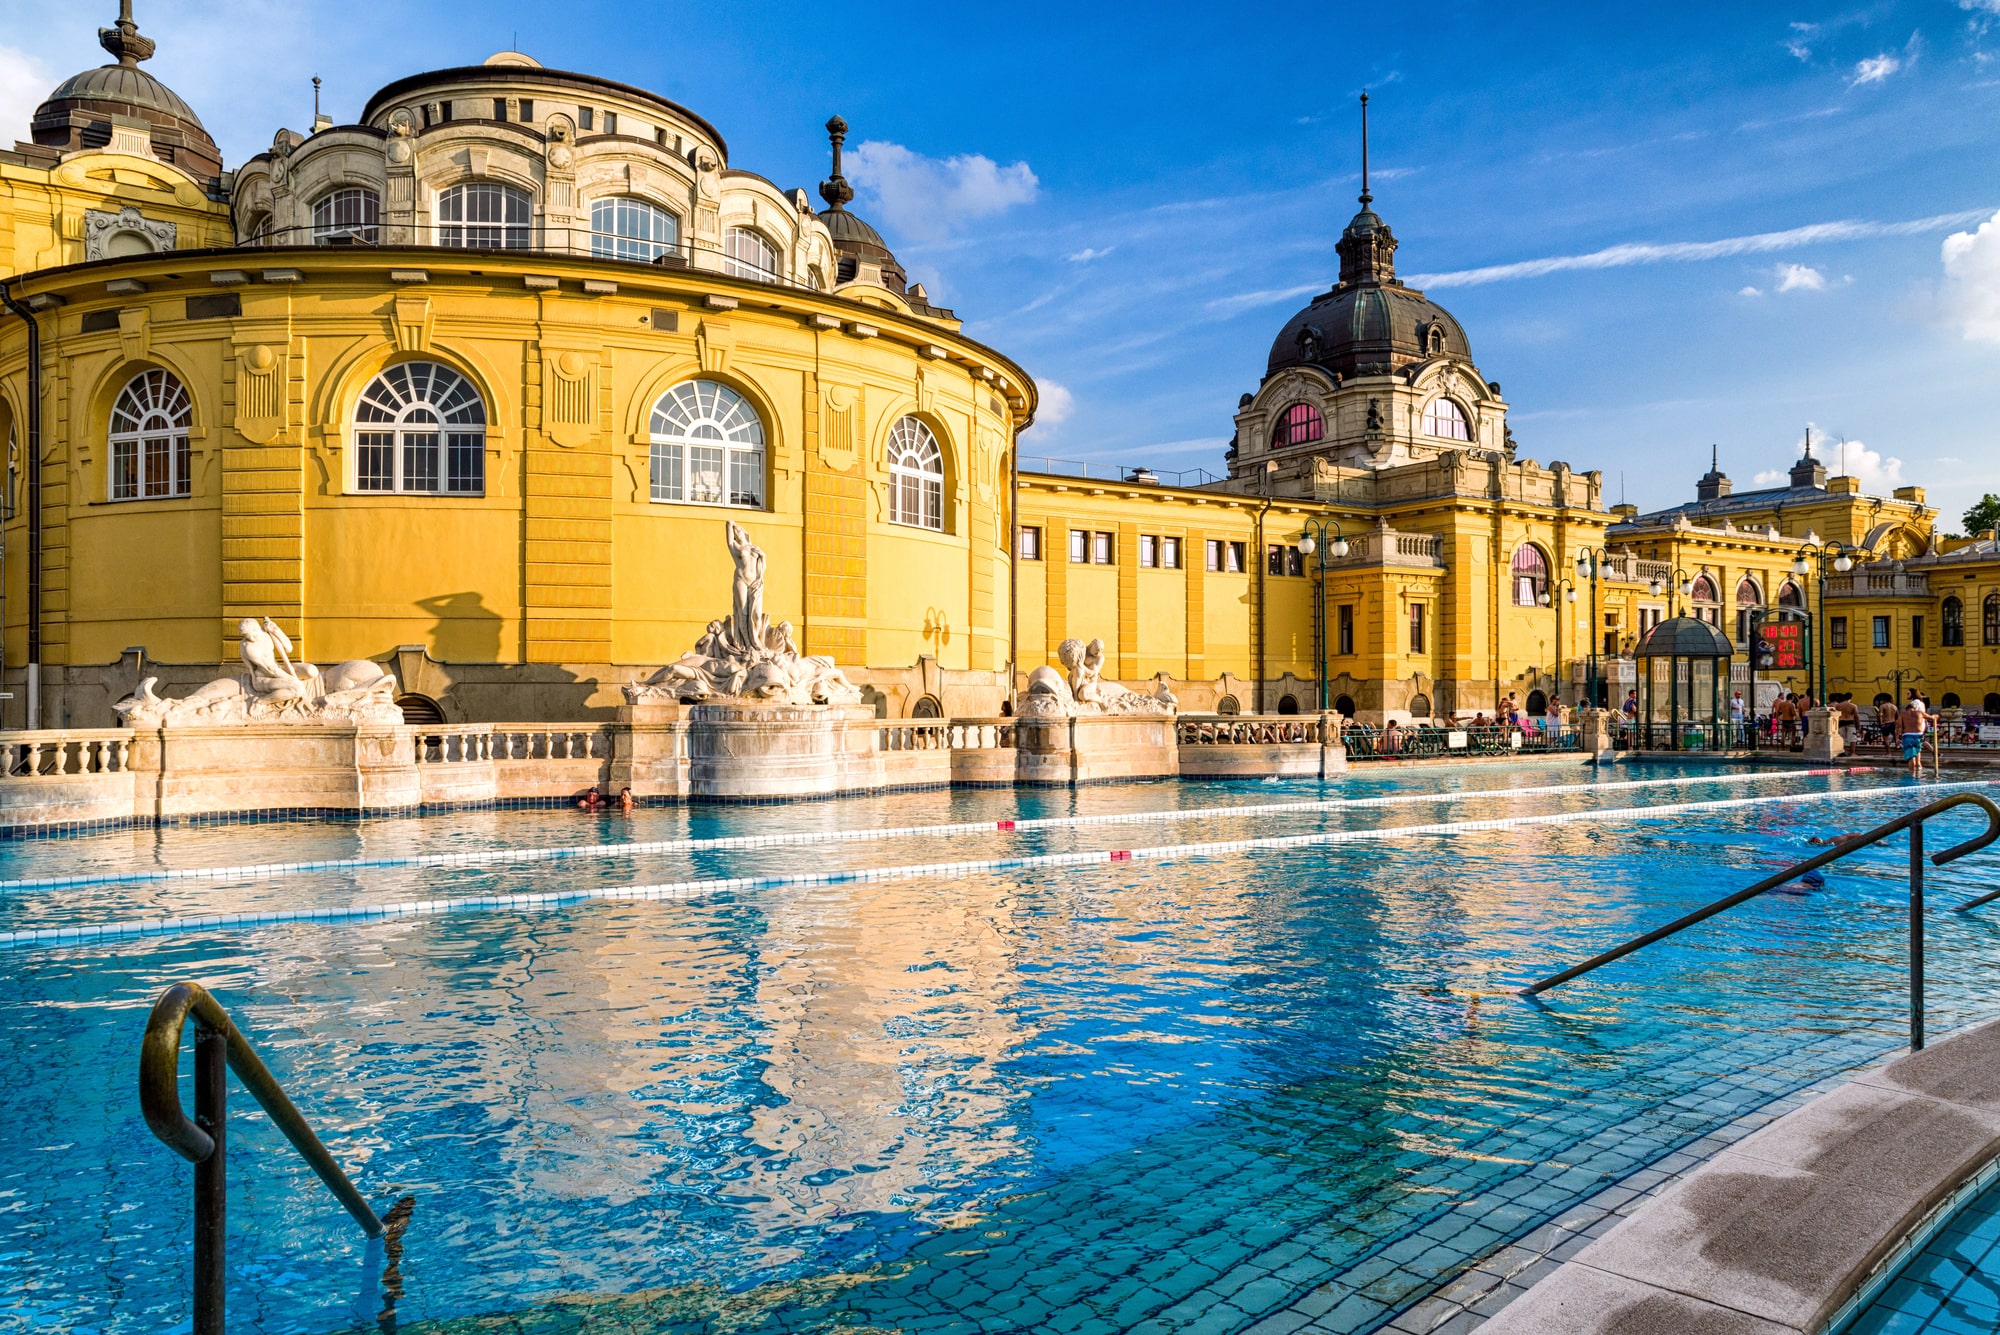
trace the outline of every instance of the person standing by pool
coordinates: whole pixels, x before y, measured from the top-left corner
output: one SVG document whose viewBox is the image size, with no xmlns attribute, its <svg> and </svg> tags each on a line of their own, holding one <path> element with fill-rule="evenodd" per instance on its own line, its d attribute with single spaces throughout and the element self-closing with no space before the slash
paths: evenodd
<svg viewBox="0 0 2000 1335">
<path fill-rule="evenodd" d="M 1742 692 L 1738 690 L 1733 693 L 1731 704 L 1732 741 L 1739 744 L 1743 741 L 1745 735 L 1746 707 Z"/>
<path fill-rule="evenodd" d="M 1896 728 L 1901 738 L 1904 758 L 1913 777 L 1921 777 L 1923 742 L 1928 720 L 1916 691 L 1912 688 L 1907 702 L 1897 717 Z"/>
<path fill-rule="evenodd" d="M 1860 721 L 1858 708 L 1851 693 L 1842 693 L 1837 697 L 1835 708 L 1838 714 L 1840 731 L 1846 748 L 1851 750 L 1858 745 L 1860 730 Z"/>
<path fill-rule="evenodd" d="M 1794 739 L 1797 722 L 1798 712 L 1795 696 L 1788 693 L 1779 696 L 1774 707 L 1774 715 L 1777 720 L 1783 742 L 1789 745 Z"/>
</svg>

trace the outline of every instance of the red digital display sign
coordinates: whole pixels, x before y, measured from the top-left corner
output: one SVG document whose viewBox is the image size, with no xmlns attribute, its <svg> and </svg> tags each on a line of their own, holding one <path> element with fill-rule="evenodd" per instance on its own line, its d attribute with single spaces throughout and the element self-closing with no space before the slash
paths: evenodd
<svg viewBox="0 0 2000 1335">
<path fill-rule="evenodd" d="M 1800 671 L 1807 667 L 1808 656 L 1805 622 L 1796 620 L 1771 620 L 1760 623 L 1756 632 L 1754 665 L 1757 671 Z"/>
</svg>

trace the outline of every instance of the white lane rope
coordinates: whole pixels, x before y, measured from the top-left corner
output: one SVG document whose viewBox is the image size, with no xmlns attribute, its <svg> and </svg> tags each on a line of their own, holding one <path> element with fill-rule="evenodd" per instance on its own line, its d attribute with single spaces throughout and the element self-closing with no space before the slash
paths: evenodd
<svg viewBox="0 0 2000 1335">
<path fill-rule="evenodd" d="M 1859 770 L 1818 769 L 1659 778 L 1613 782 L 1396 794 L 1370 798 L 1349 798 L 895 827 L 832 830 L 519 849 L 511 848 L 373 858 L 353 858 L 0 880 L 0 891 L 177 881 L 265 880 L 334 871 L 418 867 L 456 867 L 887 840 L 1155 822 L 1292 814 L 1436 802 L 1710 784 L 1733 784 L 1826 776 Z"/>
<path fill-rule="evenodd" d="M 1849 789 L 1470 820 L 1115 850 L 1103 850 L 754 877 L 723 878 L 535 893 L 458 897 L 389 904 L 219 914 L 26 929 L 0 933 L 0 948 L 50 944 L 74 944 L 113 939 L 297 923 L 345 923 L 484 911 L 541 912 L 592 902 L 686 901 L 727 893 L 874 881 L 888 881 L 1136 861 L 1210 858 L 1254 851 L 1282 850 L 1562 824 L 1657 819 L 1675 815 L 1783 803 L 1812 803 L 1866 796 Z M 1907 792 L 1934 793 L 1992 786 L 1995 781 L 1971 781 L 1870 790 L 1888 796 Z"/>
</svg>

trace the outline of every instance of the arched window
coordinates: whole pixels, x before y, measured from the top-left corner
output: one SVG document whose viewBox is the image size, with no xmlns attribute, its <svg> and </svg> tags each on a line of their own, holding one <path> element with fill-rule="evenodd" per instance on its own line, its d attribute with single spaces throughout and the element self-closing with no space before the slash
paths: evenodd
<svg viewBox="0 0 2000 1335">
<path fill-rule="evenodd" d="M 1541 717 L 1546 715 L 1548 704 L 1548 695 L 1540 689 L 1530 691 L 1525 702 L 1525 712 L 1530 716 Z"/>
<path fill-rule="evenodd" d="M 942 718 L 942 705 L 935 696 L 927 694 L 922 696 L 913 704 L 911 718 L 928 719 Z"/>
<path fill-rule="evenodd" d="M 1216 712 L 1220 715 L 1232 716 L 1240 714 L 1240 703 L 1235 695 L 1223 695 L 1217 702 Z"/>
<path fill-rule="evenodd" d="M 496 182 L 465 182 L 446 190 L 437 199 L 437 239 L 440 246 L 463 248 L 528 249 L 530 242 L 531 200 L 525 192 Z"/>
<path fill-rule="evenodd" d="M 380 196 L 373 190 L 361 187 L 341 187 L 321 196 L 313 206 L 312 240 L 314 244 L 376 243 L 380 242 Z"/>
<path fill-rule="evenodd" d="M 1467 419 L 1461 407 L 1453 400 L 1441 396 L 1433 400 L 1426 408 L 1424 418 L 1425 433 L 1430 436 L 1466 441 L 1470 441 L 1470 433 Z"/>
<path fill-rule="evenodd" d="M 180 497 L 191 495 L 189 430 L 192 424 L 191 403 L 183 384 L 167 370 L 151 369 L 134 376 L 118 395 L 111 412 L 109 435 L 110 464 L 108 493 L 111 500 Z"/>
<path fill-rule="evenodd" d="M 1273 432 L 1272 449 L 1320 441 L 1324 435 L 1324 424 L 1322 415 L 1318 408 L 1308 403 L 1294 403 L 1286 408 L 1279 418 Z"/>
<path fill-rule="evenodd" d="M 1355 703 L 1351 696 L 1343 694 L 1337 697 L 1334 702 L 1334 712 L 1351 719 L 1356 711 Z"/>
<path fill-rule="evenodd" d="M 678 221 L 670 212 L 644 200 L 627 197 L 593 199 L 591 206 L 591 252 L 594 257 L 650 262 L 670 253 L 677 253 Z"/>
<path fill-rule="evenodd" d="M 1299 713 L 1299 703 L 1297 697 L 1291 694 L 1285 694 L 1279 700 L 1277 710 L 1279 715 L 1295 715 Z"/>
<path fill-rule="evenodd" d="M 1740 580 L 1736 590 L 1736 601 L 1738 609 L 1736 619 L 1736 640 L 1739 645 L 1748 645 L 1751 628 L 1757 609 L 1762 606 L 1762 592 L 1753 578 L 1746 576 Z"/>
<path fill-rule="evenodd" d="M 1517 606 L 1533 607 L 1541 605 L 1548 588 L 1548 560 L 1539 547 L 1531 543 L 1523 543 L 1516 551 L 1512 559 L 1513 603 Z"/>
<path fill-rule="evenodd" d="M 1792 580 L 1786 580 L 1780 589 L 1778 597 L 1779 606 L 1802 608 L 1806 605 L 1802 588 Z"/>
<path fill-rule="evenodd" d="M 769 282 L 780 279 L 778 251 L 767 238 L 753 229 L 737 227 L 730 229 L 726 236 L 723 263 L 724 272 L 731 276 Z"/>
<path fill-rule="evenodd" d="M 1983 701 L 1982 712 L 1988 715 L 2000 715 L 2000 693 L 1989 692 L 1985 696 Z"/>
<path fill-rule="evenodd" d="M 1982 644 L 1989 647 L 2000 646 L 2000 593 L 1989 593 L 1982 601 Z"/>
<path fill-rule="evenodd" d="M 651 418 L 651 500 L 663 502 L 680 502 L 762 508 L 764 504 L 765 434 L 760 417 L 746 398 L 726 385 L 697 379 L 673 387 L 656 402 Z"/>
<path fill-rule="evenodd" d="M 943 485 L 944 475 L 942 453 L 930 430 L 917 418 L 906 416 L 896 422 L 890 433 L 887 452 L 890 473 L 892 522 L 943 531 Z"/>
<path fill-rule="evenodd" d="M 807 267 L 806 281 L 809 289 L 815 291 L 826 291 L 826 283 L 823 269 L 817 263 Z"/>
<path fill-rule="evenodd" d="M 267 246 L 271 241 L 272 217 L 268 211 L 259 211 L 250 215 L 244 225 L 239 244 L 245 246 Z"/>
<path fill-rule="evenodd" d="M 1409 709 L 1413 718 L 1429 718 L 1432 713 L 1432 703 L 1428 695 L 1419 693 L 1411 698 Z"/>
<path fill-rule="evenodd" d="M 1954 595 L 1944 598 L 1941 608 L 1941 645 L 1948 647 L 1962 647 L 1964 642 L 1964 612 L 1962 599 Z"/>
<path fill-rule="evenodd" d="M 1692 582 L 1690 597 L 1693 604 L 1693 615 L 1698 619 L 1719 627 L 1721 614 L 1719 590 L 1715 581 L 1705 573 L 1700 573 Z"/>
<path fill-rule="evenodd" d="M 1961 699 L 1956 693 L 1947 692 L 1943 695 L 1941 703 L 1943 707 L 1948 709 L 1961 707 Z"/>
<path fill-rule="evenodd" d="M 355 410 L 356 489 L 360 491 L 477 495 L 482 493 L 487 419 L 479 393 L 465 377 L 448 367 L 430 362 L 406 362 L 389 367 L 364 390 Z"/>
</svg>

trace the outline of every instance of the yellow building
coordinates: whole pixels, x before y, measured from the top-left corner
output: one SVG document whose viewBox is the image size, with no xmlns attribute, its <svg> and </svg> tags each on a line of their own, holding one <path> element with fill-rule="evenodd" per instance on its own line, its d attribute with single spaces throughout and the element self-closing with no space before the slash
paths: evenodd
<svg viewBox="0 0 2000 1335">
<path fill-rule="evenodd" d="M 2000 685 L 2000 561 L 1989 545 L 1939 553 L 1920 488 L 1874 499 L 1807 459 L 1785 488 L 1736 495 L 1713 468 L 1688 507 L 1605 509 L 1601 473 L 1523 457 L 1459 322 L 1395 276 L 1396 239 L 1367 194 L 1338 243 L 1339 279 L 1279 329 L 1259 388 L 1238 402 L 1226 476 L 1175 486 L 1140 468 L 1017 474 L 1014 443 L 1036 411 L 1032 380 L 912 285 L 883 237 L 850 210 L 837 117 L 822 207 L 730 163 L 722 134 L 695 113 L 646 91 L 502 52 L 482 64 L 405 77 L 376 92 L 352 126 L 322 118 L 229 172 L 193 109 L 139 67 L 153 51 L 126 9 L 99 37 L 115 61 L 58 86 L 0 169 L 0 432 L 9 446 L 3 545 L 5 722 L 100 725 L 143 674 L 192 685 L 234 660 L 237 620 L 270 614 L 313 659 L 376 658 L 397 674 L 410 717 L 529 722 L 604 716 L 623 685 L 680 656 L 730 600 L 723 523 L 739 519 L 770 555 L 768 603 L 889 715 L 994 715 L 1065 637 L 1105 640 L 1110 674 L 1135 686 L 1164 677 L 1189 710 L 1308 712 L 1328 705 L 1374 723 L 1579 701 L 1593 670 L 1606 697 L 1624 689 L 1639 635 L 1678 610 L 1745 632 L 1753 610 L 1818 602 L 1820 557 L 1851 548 L 1862 568 L 1827 573 L 1834 688 L 1932 679 L 1973 706 Z"/>
<path fill-rule="evenodd" d="M 991 714 L 1007 694 L 1009 478 L 1014 437 L 1035 410 L 1031 381 L 913 286 L 874 230 L 847 211 L 837 119 L 826 210 L 729 163 L 722 136 L 698 116 L 650 93 L 503 53 L 484 64 L 401 79 L 371 98 L 360 124 L 278 132 L 270 150 L 226 174 L 192 110 L 137 66 L 153 50 L 127 17 L 102 37 L 118 62 L 66 82 L 35 117 L 33 138 L 0 163 L 11 319 L 0 333 L 0 429 L 13 443 L 5 617 L 12 722 L 33 702 L 43 723 L 101 723 L 142 672 L 192 683 L 234 657 L 237 620 L 267 613 L 313 658 L 392 660 L 415 714 L 542 720 L 609 712 L 622 684 L 685 652 L 729 599 L 723 524 L 738 518 L 771 555 L 769 605 L 796 620 L 805 650 L 832 656 L 892 714 L 918 703 Z"/>
</svg>

